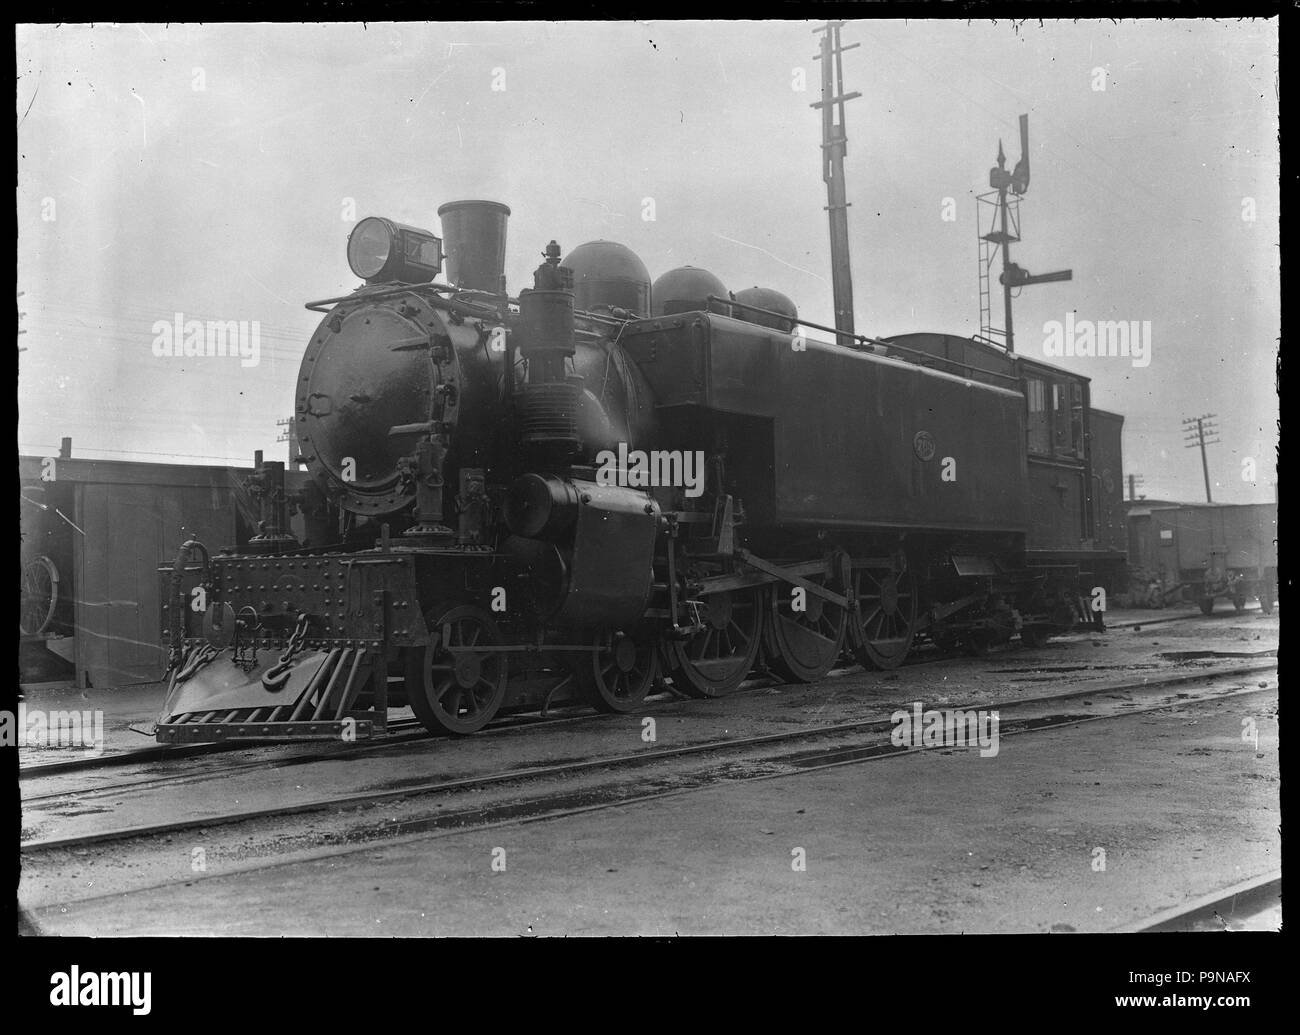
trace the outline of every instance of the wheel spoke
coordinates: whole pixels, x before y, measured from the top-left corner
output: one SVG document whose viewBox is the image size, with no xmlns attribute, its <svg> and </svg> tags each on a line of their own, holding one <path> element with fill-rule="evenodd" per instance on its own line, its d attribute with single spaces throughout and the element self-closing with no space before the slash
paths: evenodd
<svg viewBox="0 0 1300 1035">
<path fill-rule="evenodd" d="M 461 698 L 461 687 L 453 681 L 439 698 L 439 703 L 444 712 L 449 716 L 456 717 L 459 713 Z"/>
</svg>

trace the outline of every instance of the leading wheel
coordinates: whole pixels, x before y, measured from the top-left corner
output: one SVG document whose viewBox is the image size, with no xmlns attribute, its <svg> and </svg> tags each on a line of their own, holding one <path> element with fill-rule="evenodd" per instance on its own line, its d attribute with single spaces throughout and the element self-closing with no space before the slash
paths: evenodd
<svg viewBox="0 0 1300 1035">
<path fill-rule="evenodd" d="M 1209 615 L 1213 612 L 1215 601 L 1215 597 L 1204 597 L 1199 602 L 1200 609 L 1204 615 Z"/>
<path fill-rule="evenodd" d="M 1246 597 L 1243 595 L 1232 595 L 1231 600 L 1235 611 L 1242 612 L 1246 609 Z"/>
<path fill-rule="evenodd" d="M 502 643 L 498 629 L 488 613 L 474 606 L 457 606 L 439 614 L 431 611 L 427 616 L 431 642 L 425 647 L 409 649 L 407 657 L 406 686 L 408 702 L 423 725 L 432 732 L 470 734 L 482 729 L 496 714 L 505 698 L 508 663 L 506 653 L 490 650 Z"/>
<path fill-rule="evenodd" d="M 604 632 L 597 634 L 596 644 L 600 649 L 584 656 L 574 665 L 577 679 L 590 703 L 601 712 L 626 713 L 636 710 L 645 699 L 659 671 L 657 641 L 647 628 L 630 631 Z"/>
<path fill-rule="evenodd" d="M 764 591 L 762 587 L 710 594 L 703 598 L 702 618 L 704 628 L 685 643 L 677 642 L 669 644 L 669 658 L 674 684 L 685 693 L 698 697 L 720 697 L 734 692 L 748 675 L 755 662 L 759 646 L 763 623 L 761 606 Z"/>
<path fill-rule="evenodd" d="M 910 651 L 915 631 L 918 602 L 916 582 L 909 569 L 901 572 L 860 569 L 854 572 L 854 584 L 858 607 L 857 618 L 850 623 L 849 634 L 857 660 L 867 668 L 890 669 L 898 667 Z"/>
<path fill-rule="evenodd" d="M 769 595 L 765 640 L 773 669 L 790 682 L 810 682 L 823 677 L 836 663 L 843 643 L 846 626 L 846 609 L 800 588 L 777 585 Z M 823 586 L 827 581 L 825 576 L 809 575 L 807 580 Z M 796 611 L 795 603 L 802 607 Z"/>
</svg>

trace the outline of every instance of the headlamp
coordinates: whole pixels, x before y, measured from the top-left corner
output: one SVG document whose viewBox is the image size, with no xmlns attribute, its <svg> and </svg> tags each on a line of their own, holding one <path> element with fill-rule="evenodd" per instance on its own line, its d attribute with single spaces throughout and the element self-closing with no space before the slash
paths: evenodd
<svg viewBox="0 0 1300 1035">
<path fill-rule="evenodd" d="M 358 222 L 349 236 L 347 247 L 348 262 L 354 274 L 370 283 L 396 282 L 423 283 L 431 281 L 440 272 L 442 264 L 442 241 L 430 232 L 379 217 L 366 217 Z"/>
</svg>

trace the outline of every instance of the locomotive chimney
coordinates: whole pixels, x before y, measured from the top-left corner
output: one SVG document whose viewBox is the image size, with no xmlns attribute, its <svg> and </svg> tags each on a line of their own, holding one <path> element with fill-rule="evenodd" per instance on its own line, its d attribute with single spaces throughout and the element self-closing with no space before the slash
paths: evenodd
<svg viewBox="0 0 1300 1035">
<path fill-rule="evenodd" d="M 511 210 L 505 205 L 494 201 L 466 200 L 446 203 L 437 209 L 442 225 L 447 280 L 454 286 L 497 294 L 505 294 L 504 272 L 507 222 Z"/>
</svg>

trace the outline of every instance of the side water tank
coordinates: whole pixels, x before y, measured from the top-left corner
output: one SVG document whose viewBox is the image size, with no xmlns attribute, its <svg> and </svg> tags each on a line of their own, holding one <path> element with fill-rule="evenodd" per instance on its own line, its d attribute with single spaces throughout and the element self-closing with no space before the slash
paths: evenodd
<svg viewBox="0 0 1300 1035">
<path fill-rule="evenodd" d="M 737 319 L 786 332 L 792 332 L 798 320 L 797 308 L 790 298 L 775 290 L 756 286 L 736 293 L 734 301 L 783 314 L 779 317 L 750 311 L 737 306 L 732 313 Z"/>
<path fill-rule="evenodd" d="M 655 281 L 652 290 L 654 316 L 671 315 L 677 313 L 709 310 L 708 296 L 712 295 L 725 299 L 729 297 L 727 289 L 717 277 L 705 270 L 689 266 L 684 266 L 666 272 Z"/>
<path fill-rule="evenodd" d="M 570 251 L 561 263 L 561 268 L 573 271 L 575 307 L 581 310 L 594 310 L 600 307 L 615 307 L 627 310 L 642 318 L 651 314 L 651 288 L 648 270 L 636 254 L 624 245 L 614 242 L 599 240 L 582 244 Z"/>
</svg>

